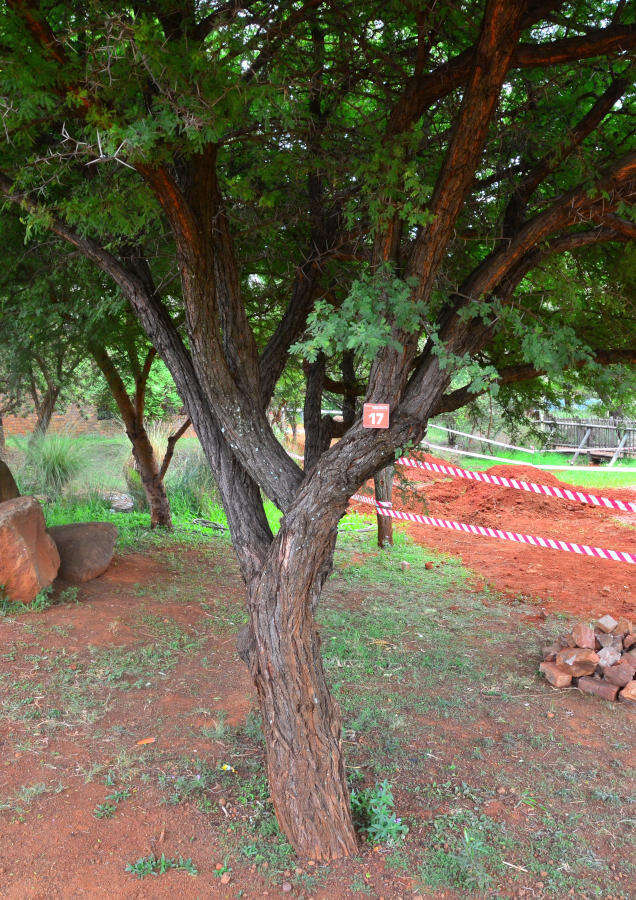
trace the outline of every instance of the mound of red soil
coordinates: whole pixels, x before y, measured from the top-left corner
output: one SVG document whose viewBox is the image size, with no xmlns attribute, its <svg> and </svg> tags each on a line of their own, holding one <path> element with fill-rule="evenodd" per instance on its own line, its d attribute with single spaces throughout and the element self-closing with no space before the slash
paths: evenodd
<svg viewBox="0 0 636 900">
<path fill-rule="evenodd" d="M 500 464 L 488 468 L 487 474 L 509 478 L 513 478 L 520 481 L 539 483 L 557 486 L 562 486 L 563 483 L 553 474 L 546 470 L 540 470 L 532 466 L 520 464 Z"/>
<path fill-rule="evenodd" d="M 625 526 L 636 525 L 636 515 L 489 484 L 442 476 L 427 469 L 396 467 L 397 476 L 392 500 L 396 509 L 509 531 L 636 553 L 636 540 L 633 529 Z M 404 525 L 420 544 L 459 556 L 469 568 L 479 573 L 507 596 L 533 597 L 544 606 L 580 615 L 600 615 L 608 611 L 614 615 L 634 615 L 634 597 L 636 590 L 636 571 L 628 564 L 477 536 L 430 526 Z M 488 470 L 490 474 L 581 490 L 585 488 L 563 484 L 551 473 L 523 465 L 498 465 Z M 634 500 L 636 492 L 630 489 L 591 488 L 588 492 L 617 499 Z M 415 458 L 444 465 L 449 462 L 419 452 Z M 356 505 L 359 512 L 371 513 L 369 506 Z M 373 484 L 369 481 L 366 492 L 372 496 Z"/>
</svg>

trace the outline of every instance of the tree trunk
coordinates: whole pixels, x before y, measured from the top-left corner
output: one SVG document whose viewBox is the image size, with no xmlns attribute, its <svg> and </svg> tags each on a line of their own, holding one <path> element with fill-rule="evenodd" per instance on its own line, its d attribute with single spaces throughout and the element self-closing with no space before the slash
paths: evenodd
<svg viewBox="0 0 636 900">
<path fill-rule="evenodd" d="M 171 511 L 163 480 L 160 474 L 154 451 L 145 429 L 142 425 L 134 430 L 127 430 L 127 434 L 131 442 L 133 455 L 135 459 L 150 510 L 151 518 L 151 528 L 162 527 L 171 530 L 172 524 Z"/>
<path fill-rule="evenodd" d="M 0 460 L 3 460 L 6 456 L 6 440 L 4 428 L 3 416 L 0 414 Z"/>
<path fill-rule="evenodd" d="M 378 503 L 386 503 L 390 504 L 392 501 L 392 495 L 394 472 L 394 467 L 391 465 L 382 469 L 374 475 L 375 498 Z M 393 546 L 393 522 L 392 518 L 377 513 L 378 547 Z"/>
<path fill-rule="evenodd" d="M 20 495 L 16 482 L 7 464 L 0 458 L 0 503 L 8 501 L 19 497 Z"/>
<path fill-rule="evenodd" d="M 142 483 L 151 514 L 151 528 L 160 527 L 172 529 L 171 511 L 163 480 L 165 472 L 161 472 L 151 443 L 144 425 L 144 407 L 146 382 L 155 353 L 153 348 L 148 354 L 142 371 L 136 374 L 135 404 L 131 401 L 121 377 L 105 348 L 98 344 L 91 344 L 90 348 L 92 355 L 105 378 L 126 427 L 126 433 L 131 443 L 133 455 Z"/>
<path fill-rule="evenodd" d="M 32 445 L 39 438 L 44 437 L 47 433 L 56 404 L 59 396 L 60 390 L 58 386 L 50 386 L 47 389 L 41 401 L 36 404 L 37 421 L 33 431 L 29 439 L 29 445 Z"/>
<path fill-rule="evenodd" d="M 339 515 L 324 515 L 315 505 L 287 516 L 264 562 L 260 576 L 248 591 L 251 637 L 251 647 L 241 654 L 248 663 L 258 694 L 267 749 L 267 764 L 271 798 L 280 826 L 300 856 L 325 861 L 353 854 L 357 848 L 350 807 L 350 796 L 343 765 L 339 708 L 330 696 L 323 668 L 319 636 L 313 614 L 324 582 L 331 568 Z"/>
</svg>

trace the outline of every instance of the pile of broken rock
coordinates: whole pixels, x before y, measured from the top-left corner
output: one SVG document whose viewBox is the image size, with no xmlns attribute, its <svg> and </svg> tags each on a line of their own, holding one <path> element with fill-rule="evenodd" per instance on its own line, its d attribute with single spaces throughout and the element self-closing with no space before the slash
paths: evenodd
<svg viewBox="0 0 636 900">
<path fill-rule="evenodd" d="M 612 701 L 618 700 L 636 702 L 636 639 L 631 622 L 624 618 L 617 620 L 609 615 L 605 615 L 593 625 L 583 624 L 576 625 L 569 635 L 562 636 L 543 650 L 543 660 L 539 668 L 549 683 L 560 688 L 575 684 L 581 691 Z"/>
</svg>

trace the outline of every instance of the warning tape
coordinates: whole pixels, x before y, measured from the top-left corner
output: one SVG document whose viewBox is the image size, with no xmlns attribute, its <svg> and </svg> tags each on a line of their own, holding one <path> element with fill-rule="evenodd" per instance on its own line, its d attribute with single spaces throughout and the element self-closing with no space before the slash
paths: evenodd
<svg viewBox="0 0 636 900">
<path fill-rule="evenodd" d="M 414 468 L 419 468 L 453 477 L 463 478 L 468 480 L 487 483 L 566 500 L 576 501 L 593 506 L 618 509 L 624 512 L 636 512 L 636 502 L 619 500 L 596 495 L 586 492 L 530 482 L 488 474 L 483 472 L 467 470 L 461 468 L 422 461 L 413 458 L 403 457 L 397 460 L 396 464 Z"/>
<path fill-rule="evenodd" d="M 478 536 L 495 538 L 542 548 L 566 551 L 585 556 L 599 558 L 632 564 L 636 564 L 636 555 L 625 551 L 619 551 L 583 545 L 577 543 L 506 531 L 458 522 L 451 520 L 444 520 L 424 515 L 396 510 L 385 504 L 381 505 L 372 498 L 362 495 L 354 494 L 350 499 L 374 506 L 378 514 L 396 519 L 473 534 Z"/>
</svg>

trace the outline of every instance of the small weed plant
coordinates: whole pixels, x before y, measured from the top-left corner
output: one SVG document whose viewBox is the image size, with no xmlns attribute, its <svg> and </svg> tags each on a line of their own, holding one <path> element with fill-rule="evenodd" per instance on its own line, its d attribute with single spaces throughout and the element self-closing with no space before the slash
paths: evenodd
<svg viewBox="0 0 636 900">
<path fill-rule="evenodd" d="M 148 875 L 161 875 L 172 869 L 180 870 L 184 871 L 193 876 L 197 875 L 198 871 L 190 858 L 186 859 L 182 857 L 174 858 L 168 858 L 163 854 L 159 857 L 152 855 L 141 858 L 134 863 L 128 863 L 125 871 L 140 878 L 144 878 Z"/>
<path fill-rule="evenodd" d="M 385 780 L 372 787 L 360 790 L 353 789 L 351 797 L 351 803 L 354 820 L 360 831 L 366 836 L 369 841 L 394 845 L 400 842 L 408 832 L 408 827 L 394 814 L 394 799 L 389 783 Z"/>
<path fill-rule="evenodd" d="M 130 795 L 130 791 L 125 789 L 116 791 L 106 797 L 104 802 L 98 805 L 93 812 L 94 817 L 98 819 L 103 819 L 112 818 L 116 810 L 119 803 L 123 800 L 128 799 Z"/>
</svg>

